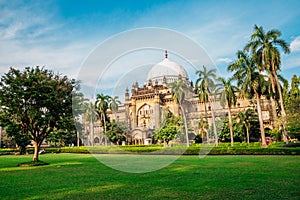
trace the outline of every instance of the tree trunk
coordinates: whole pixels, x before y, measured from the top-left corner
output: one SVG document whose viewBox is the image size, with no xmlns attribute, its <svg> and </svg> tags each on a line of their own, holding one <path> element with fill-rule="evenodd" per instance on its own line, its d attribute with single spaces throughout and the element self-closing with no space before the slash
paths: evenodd
<svg viewBox="0 0 300 200">
<path fill-rule="evenodd" d="M 183 107 L 180 105 L 179 106 L 181 109 L 184 122 L 185 129 L 184 127 L 185 131 L 186 138 L 187 142 L 186 140 L 187 147 L 191 146 L 189 145 L 188 130 L 187 125 L 186 118 Z"/>
<path fill-rule="evenodd" d="M 213 108 L 211 98 L 210 101 L 211 110 L 212 118 L 212 122 L 214 134 L 215 140 L 215 144 L 217 148 L 218 146 L 218 137 L 216 125 L 215 120 L 214 109 Z"/>
<path fill-rule="evenodd" d="M 228 115 L 229 123 L 230 133 L 231 147 L 235 146 L 234 145 L 233 132 L 233 127 L 231 114 L 231 110 L 229 105 L 227 102 L 228 110 Z"/>
<path fill-rule="evenodd" d="M 278 79 L 278 77 L 275 73 L 277 72 L 274 72 L 274 74 L 277 85 L 279 96 L 280 105 L 281 109 L 281 115 L 283 122 L 283 134 L 282 134 L 284 142 L 288 143 L 288 135 L 286 130 L 287 124 L 286 114 L 285 110 L 283 97 L 282 92 L 281 86 Z"/>
<path fill-rule="evenodd" d="M 39 158 L 39 154 L 40 144 L 38 142 L 34 141 L 33 142 L 34 147 L 34 151 L 33 160 L 32 161 L 36 162 L 40 160 L 37 158 Z"/>
<path fill-rule="evenodd" d="M 247 139 L 247 144 L 250 144 L 250 140 L 249 131 L 248 127 L 246 125 L 246 129 Z"/>
<path fill-rule="evenodd" d="M 91 146 L 94 146 L 94 125 L 92 121 L 90 124 L 90 131 L 91 137 L 90 135 L 91 139 Z"/>
<path fill-rule="evenodd" d="M 107 142 L 106 131 L 106 124 L 105 115 L 103 116 L 104 124 L 104 134 L 105 146 L 107 146 Z"/>
<path fill-rule="evenodd" d="M 81 146 L 80 145 L 79 131 L 75 132 L 77 133 L 77 147 Z"/>
<path fill-rule="evenodd" d="M 260 127 L 261 137 L 262 143 L 262 147 L 265 148 L 267 147 L 266 141 L 264 128 L 262 114 L 260 99 L 260 97 L 257 92 L 255 92 L 255 96 L 257 104 L 257 109 L 259 120 Z"/>
<path fill-rule="evenodd" d="M 164 147 L 167 147 L 168 146 L 166 140 L 164 140 Z"/>
<path fill-rule="evenodd" d="M 204 104 L 205 116 L 206 121 L 208 124 L 208 115 L 207 110 L 206 103 L 204 100 Z M 208 130 L 206 130 L 206 138 L 208 144 L 209 142 L 209 137 Z"/>
</svg>

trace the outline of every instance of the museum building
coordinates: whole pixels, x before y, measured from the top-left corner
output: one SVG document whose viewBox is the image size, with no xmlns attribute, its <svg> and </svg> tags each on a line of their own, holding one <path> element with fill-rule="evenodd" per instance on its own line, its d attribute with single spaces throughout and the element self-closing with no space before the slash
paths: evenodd
<svg viewBox="0 0 300 200">
<path fill-rule="evenodd" d="M 198 131 L 198 122 L 200 117 L 205 117 L 205 104 L 200 101 L 193 85 L 193 82 L 189 79 L 187 71 L 179 64 L 170 60 L 167 51 L 165 51 L 165 56 L 163 60 L 152 67 L 148 73 L 146 82 L 140 86 L 138 82 L 134 82 L 131 87 L 131 92 L 127 87 L 125 93 L 125 102 L 121 105 L 116 113 L 109 112 L 110 119 L 123 123 L 128 127 L 126 132 L 127 144 L 152 144 L 154 134 L 154 130 L 160 127 L 164 117 L 164 110 L 168 109 L 170 111 L 176 116 L 181 115 L 179 107 L 172 97 L 170 83 L 182 80 L 191 92 L 185 96 L 185 100 L 183 106 L 189 129 L 193 130 L 196 135 Z M 216 95 L 212 103 L 212 108 L 207 102 L 206 105 L 208 112 L 208 123 L 211 127 L 212 117 L 212 111 L 217 121 L 221 116 L 227 116 L 227 108 L 220 105 L 220 95 Z M 277 113 L 272 109 L 276 106 L 271 106 L 271 101 L 267 99 L 262 99 L 261 102 L 263 119 L 265 127 L 272 128 L 274 116 Z M 255 104 L 253 104 L 247 99 L 240 98 L 237 93 L 237 105 L 231 108 L 232 114 L 234 116 L 240 111 L 244 111 L 250 108 L 255 109 Z M 101 144 L 101 135 L 102 129 L 99 125 L 95 125 L 94 130 L 93 139 L 90 134 L 88 137 L 89 142 L 83 142 L 88 144 L 99 145 Z"/>
</svg>

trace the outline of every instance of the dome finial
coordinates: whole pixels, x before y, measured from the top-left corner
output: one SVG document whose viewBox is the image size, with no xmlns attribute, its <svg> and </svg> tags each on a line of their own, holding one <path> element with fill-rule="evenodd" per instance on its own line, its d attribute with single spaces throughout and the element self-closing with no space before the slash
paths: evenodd
<svg viewBox="0 0 300 200">
<path fill-rule="evenodd" d="M 165 57 L 167 60 L 168 57 L 168 53 L 166 49 L 165 51 Z"/>
</svg>

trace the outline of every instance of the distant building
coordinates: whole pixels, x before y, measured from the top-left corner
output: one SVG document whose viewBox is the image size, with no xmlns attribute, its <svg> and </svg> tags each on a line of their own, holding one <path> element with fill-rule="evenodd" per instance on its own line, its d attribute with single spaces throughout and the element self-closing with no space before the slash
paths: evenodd
<svg viewBox="0 0 300 200">
<path fill-rule="evenodd" d="M 110 118 L 123 123 L 127 126 L 127 144 L 152 144 L 154 133 L 154 129 L 160 127 L 163 120 L 164 109 L 168 109 L 176 116 L 180 115 L 179 107 L 174 101 L 171 94 L 171 88 L 168 83 L 176 82 L 181 79 L 191 91 L 194 91 L 195 89 L 192 82 L 189 79 L 186 70 L 179 64 L 170 60 L 166 51 L 164 60 L 152 67 L 147 76 L 146 84 L 141 85 L 137 82 L 132 84 L 131 91 L 130 93 L 128 87 L 125 92 L 125 100 L 124 104 L 120 105 L 119 110 L 115 113 L 110 113 Z M 191 94 L 186 97 L 184 107 L 189 127 L 193 129 L 196 135 L 198 123 L 200 116 L 205 117 L 204 103 L 199 101 L 197 94 L 195 92 L 191 92 Z M 262 99 L 262 104 L 263 118 L 265 127 L 272 128 L 273 121 L 273 117 L 276 111 L 272 110 L 271 102 L 266 99 Z M 210 107 L 208 103 L 206 104 L 208 112 L 208 121 L 210 126 L 212 121 L 211 116 L 212 108 L 217 119 L 223 116 L 227 116 L 227 108 L 223 108 L 220 104 L 219 99 L 219 95 L 217 95 L 213 104 L 213 108 Z M 251 104 L 248 99 L 243 99 L 238 97 L 238 101 L 236 106 L 232 108 L 232 114 L 235 115 L 240 111 L 250 108 L 255 108 L 255 104 Z M 94 144 L 99 145 L 102 139 L 100 134 L 102 130 L 99 125 L 95 125 L 94 130 Z M 91 143 L 92 137 L 90 135 L 86 138 L 91 142 L 86 142 L 89 146 Z"/>
</svg>

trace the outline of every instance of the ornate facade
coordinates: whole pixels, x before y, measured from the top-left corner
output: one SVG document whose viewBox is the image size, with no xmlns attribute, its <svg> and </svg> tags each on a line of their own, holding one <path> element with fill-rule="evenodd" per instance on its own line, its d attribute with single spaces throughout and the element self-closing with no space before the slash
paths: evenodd
<svg viewBox="0 0 300 200">
<path fill-rule="evenodd" d="M 189 81 L 188 75 L 185 69 L 179 64 L 169 60 L 167 52 L 163 61 L 153 66 L 149 72 L 147 78 L 147 83 L 141 86 L 136 82 L 131 86 L 131 91 L 130 93 L 128 87 L 125 92 L 125 102 L 121 105 L 116 113 L 110 113 L 110 118 L 122 123 L 126 124 L 128 128 L 127 133 L 127 144 L 151 144 L 153 139 L 155 129 L 160 127 L 163 117 L 163 110 L 168 109 L 176 116 L 180 115 L 179 107 L 172 97 L 170 83 L 182 80 L 191 91 L 194 91 L 193 83 Z M 183 106 L 189 127 L 197 133 L 197 129 L 199 118 L 205 116 L 205 112 L 204 103 L 199 101 L 197 94 L 193 92 L 186 96 L 184 105 Z M 227 108 L 220 105 L 218 94 L 212 104 L 212 108 L 207 104 L 206 104 L 208 112 L 208 123 L 211 124 L 212 118 L 212 111 L 214 112 L 216 119 L 227 115 Z M 266 127 L 272 127 L 273 116 L 275 115 L 275 111 L 273 111 L 270 101 L 266 99 L 262 99 L 262 106 L 264 123 Z M 231 109 L 234 116 L 237 112 L 256 107 L 249 100 L 240 98 L 238 97 L 237 105 Z M 99 137 L 101 130 L 98 125 L 94 138 Z"/>
</svg>

